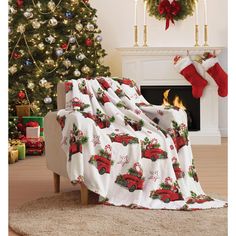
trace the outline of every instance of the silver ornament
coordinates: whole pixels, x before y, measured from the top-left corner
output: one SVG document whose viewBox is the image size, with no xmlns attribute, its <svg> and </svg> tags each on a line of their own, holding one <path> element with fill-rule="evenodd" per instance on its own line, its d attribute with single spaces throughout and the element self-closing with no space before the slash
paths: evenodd
<svg viewBox="0 0 236 236">
<path fill-rule="evenodd" d="M 63 54 L 63 49 L 61 48 L 57 48 L 55 52 L 58 57 L 62 56 Z"/>
<path fill-rule="evenodd" d="M 77 55 L 76 54 L 76 59 L 80 61 L 82 61 L 85 57 L 85 55 L 81 53 Z"/>
<path fill-rule="evenodd" d="M 44 103 L 46 104 L 50 104 L 52 102 L 52 98 L 48 96 L 45 98 L 44 99 Z"/>
<path fill-rule="evenodd" d="M 71 61 L 68 59 L 67 59 L 63 61 L 63 65 L 68 69 L 71 65 Z"/>
<path fill-rule="evenodd" d="M 85 74 L 89 74 L 90 72 L 90 68 L 86 65 L 82 67 L 81 71 Z"/>
<path fill-rule="evenodd" d="M 32 90 L 34 89 L 35 85 L 32 81 L 29 81 L 27 87 Z"/>
<path fill-rule="evenodd" d="M 16 14 L 17 12 L 16 8 L 15 10 L 14 7 L 10 7 L 9 10 L 10 13 L 12 14 Z"/>
<path fill-rule="evenodd" d="M 96 38 L 96 41 L 101 42 L 103 40 L 102 36 L 98 35 Z"/>
<path fill-rule="evenodd" d="M 89 23 L 86 25 L 87 30 L 90 31 L 94 31 L 94 27 L 95 28 L 93 24 Z"/>
<path fill-rule="evenodd" d="M 17 32 L 22 33 L 26 32 L 25 31 L 25 25 L 21 24 L 17 27 Z"/>
<path fill-rule="evenodd" d="M 82 74 L 81 73 L 77 68 L 74 72 L 74 76 L 78 77 Z"/>
<path fill-rule="evenodd" d="M 24 16 L 28 19 L 34 18 L 33 17 L 33 13 L 27 9 L 26 12 L 23 13 Z"/>
<path fill-rule="evenodd" d="M 55 7 L 56 5 L 54 1 L 50 0 L 47 5 L 50 10 L 53 11 L 55 10 Z"/>
<path fill-rule="evenodd" d="M 40 50 L 44 50 L 45 46 L 44 43 L 39 43 L 38 46 L 39 51 Z"/>
<path fill-rule="evenodd" d="M 83 28 L 83 26 L 79 21 L 75 26 L 76 30 L 80 32 Z"/>
<path fill-rule="evenodd" d="M 73 36 L 72 35 L 69 39 L 69 43 L 75 43 L 76 42 L 76 38 Z"/>
<path fill-rule="evenodd" d="M 57 19 L 54 17 L 52 17 L 49 21 L 49 25 L 52 26 L 56 26 L 58 23 Z"/>
<path fill-rule="evenodd" d="M 46 42 L 51 44 L 55 42 L 55 38 L 51 35 L 45 38 L 45 40 Z"/>
<path fill-rule="evenodd" d="M 48 81 L 44 78 L 43 78 L 39 81 L 39 85 L 42 87 L 44 87 L 44 86 L 47 82 Z"/>
<path fill-rule="evenodd" d="M 32 27 L 35 29 L 39 29 L 41 25 L 39 21 L 35 20 L 33 21 L 32 22 Z"/>
<path fill-rule="evenodd" d="M 17 71 L 17 65 L 15 64 L 13 65 L 9 68 L 9 71 L 12 75 L 16 73 Z"/>
</svg>

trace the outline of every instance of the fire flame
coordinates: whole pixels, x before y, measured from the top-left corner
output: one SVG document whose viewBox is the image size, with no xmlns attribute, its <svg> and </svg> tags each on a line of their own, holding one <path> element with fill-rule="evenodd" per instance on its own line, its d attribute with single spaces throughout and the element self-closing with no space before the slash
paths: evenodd
<svg viewBox="0 0 236 236">
<path fill-rule="evenodd" d="M 184 106 L 182 101 L 179 96 L 176 95 L 174 99 L 172 104 L 174 104 L 172 105 L 181 109 L 186 110 L 186 107 Z M 169 106 L 171 105 L 168 98 L 170 90 L 169 88 L 168 90 L 166 90 L 163 94 L 163 104 L 161 104 L 165 106 Z"/>
</svg>

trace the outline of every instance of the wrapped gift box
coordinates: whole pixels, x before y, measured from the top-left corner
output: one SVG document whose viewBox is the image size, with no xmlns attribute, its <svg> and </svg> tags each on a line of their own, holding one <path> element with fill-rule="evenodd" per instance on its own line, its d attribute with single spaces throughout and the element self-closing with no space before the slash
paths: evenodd
<svg viewBox="0 0 236 236">
<path fill-rule="evenodd" d="M 26 149 L 30 148 L 43 149 L 44 151 L 45 143 L 44 139 L 43 137 L 35 138 L 27 138 L 25 137 L 21 139 L 21 142 L 25 143 L 26 147 Z"/>
<path fill-rule="evenodd" d="M 11 147 L 10 147 L 8 151 L 8 160 L 9 164 L 12 164 L 18 161 L 18 154 L 19 154 L 18 150 Z"/>
<path fill-rule="evenodd" d="M 39 126 L 37 127 L 26 127 L 26 138 L 39 138 L 40 136 L 40 128 Z"/>
<path fill-rule="evenodd" d="M 26 153 L 26 155 L 38 155 L 36 156 L 41 155 L 44 153 L 44 149 L 34 148 L 27 148 Z"/>
<path fill-rule="evenodd" d="M 19 140 L 12 140 L 8 142 L 10 143 L 10 144 L 13 149 L 18 150 L 18 160 L 22 160 L 25 159 L 26 153 L 26 148 L 25 143 L 23 143 Z"/>
<path fill-rule="evenodd" d="M 26 126 L 27 123 L 33 121 L 34 123 L 34 121 L 38 123 L 40 127 L 40 136 L 44 136 L 44 119 L 43 117 L 31 116 L 24 116 L 22 117 L 11 117 L 8 119 L 12 120 L 16 119 L 18 123 L 19 124 L 23 124 L 21 125 Z M 21 127 L 24 129 L 25 129 L 25 127 Z"/>
</svg>

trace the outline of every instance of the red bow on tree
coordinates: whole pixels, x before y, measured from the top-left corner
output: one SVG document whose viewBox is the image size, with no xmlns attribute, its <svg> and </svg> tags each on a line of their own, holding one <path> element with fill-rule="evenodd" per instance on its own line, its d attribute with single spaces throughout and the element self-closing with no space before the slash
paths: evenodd
<svg viewBox="0 0 236 236">
<path fill-rule="evenodd" d="M 158 6 L 158 10 L 161 16 L 163 14 L 166 19 L 166 26 L 165 30 L 167 30 L 169 27 L 169 25 L 170 19 L 173 24 L 174 24 L 174 16 L 177 16 L 178 14 L 181 10 L 181 5 L 175 0 L 172 1 L 172 3 L 169 2 L 169 0 L 162 0 Z"/>
<path fill-rule="evenodd" d="M 17 5 L 18 7 L 22 7 L 24 2 L 24 0 L 16 0 Z"/>
</svg>

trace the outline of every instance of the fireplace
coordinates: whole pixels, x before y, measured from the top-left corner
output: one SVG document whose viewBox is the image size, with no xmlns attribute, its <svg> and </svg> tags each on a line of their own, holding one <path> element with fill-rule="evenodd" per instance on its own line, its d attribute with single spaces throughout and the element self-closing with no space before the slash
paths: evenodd
<svg viewBox="0 0 236 236">
<path fill-rule="evenodd" d="M 199 131 L 200 129 L 200 99 L 195 99 L 192 95 L 192 90 L 191 86 L 141 86 L 141 92 L 142 94 L 149 103 L 157 105 L 161 105 L 163 104 L 168 105 L 172 105 L 183 109 L 186 111 L 188 120 L 188 127 L 189 131 Z"/>
<path fill-rule="evenodd" d="M 192 144 L 199 144 L 203 145 L 208 144 L 221 144 L 221 135 L 219 129 L 219 125 L 218 118 L 219 114 L 218 107 L 218 96 L 216 83 L 204 71 L 199 63 L 193 62 L 195 65 L 199 73 L 208 81 L 208 85 L 204 90 L 202 97 L 198 100 L 191 98 L 191 91 L 189 82 L 177 72 L 173 65 L 173 58 L 177 55 L 186 56 L 188 51 L 193 60 L 195 55 L 201 55 L 206 51 L 215 51 L 216 55 L 220 54 L 223 48 L 217 47 L 138 47 L 140 48 L 132 47 L 128 48 L 119 48 L 119 52 L 121 53 L 122 69 L 122 76 L 128 78 L 135 80 L 142 90 L 143 94 L 149 102 L 159 105 L 163 104 L 163 93 L 167 90 L 169 90 L 168 99 L 169 103 L 173 103 L 173 96 L 177 95 L 186 107 L 186 111 L 189 115 L 189 137 Z M 190 123 L 192 118 L 193 125 Z"/>
</svg>

